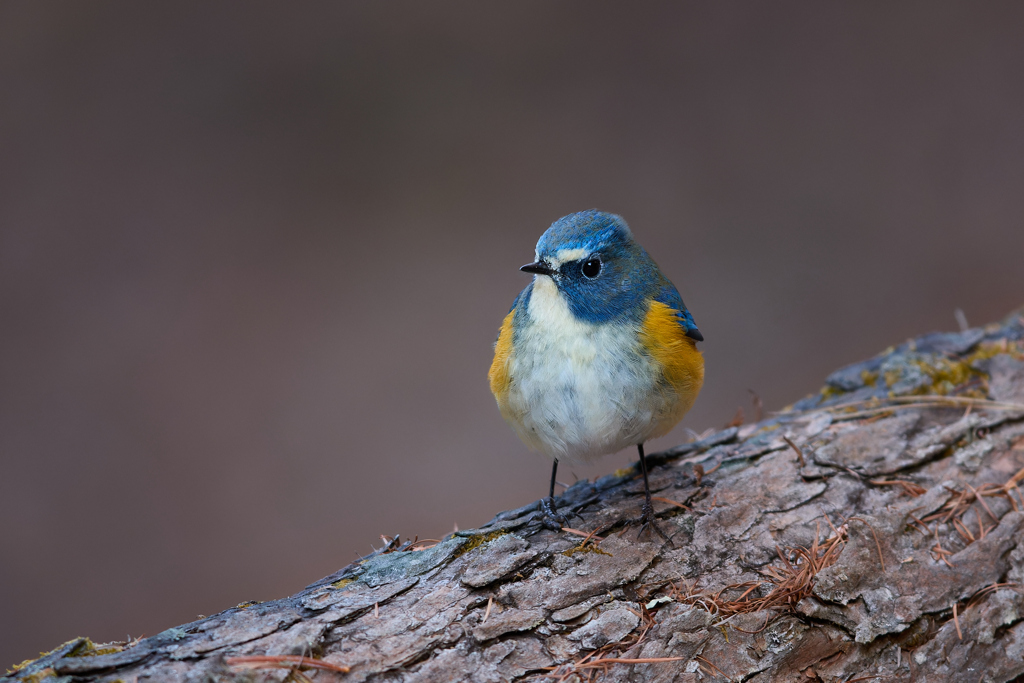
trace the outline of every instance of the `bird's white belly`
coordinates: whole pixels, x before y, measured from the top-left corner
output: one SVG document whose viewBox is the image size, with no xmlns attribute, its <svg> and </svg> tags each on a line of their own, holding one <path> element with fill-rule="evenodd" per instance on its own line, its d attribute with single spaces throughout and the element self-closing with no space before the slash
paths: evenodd
<svg viewBox="0 0 1024 683">
<path fill-rule="evenodd" d="M 582 462 L 643 442 L 656 432 L 675 395 L 659 386 L 660 371 L 641 347 L 636 326 L 625 324 L 592 324 L 575 319 L 549 277 L 536 277 L 528 308 L 529 323 L 520 327 L 510 368 L 512 380 L 508 404 L 515 417 L 510 422 L 525 443 L 559 461 Z"/>
</svg>

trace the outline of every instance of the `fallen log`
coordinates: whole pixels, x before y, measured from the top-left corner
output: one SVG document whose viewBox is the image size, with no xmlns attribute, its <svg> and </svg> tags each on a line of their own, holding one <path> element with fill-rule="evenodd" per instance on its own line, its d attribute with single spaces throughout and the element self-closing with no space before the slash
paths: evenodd
<svg viewBox="0 0 1024 683">
<path fill-rule="evenodd" d="M 542 528 L 538 502 L 499 514 L 487 525 L 429 542 L 389 540 L 383 548 L 289 597 L 265 603 L 248 603 L 138 641 L 98 644 L 81 637 L 7 673 L 3 681 L 422 681 L 599 680 L 610 681 L 1009 681 L 1024 673 L 1024 499 L 1018 485 L 1024 482 L 1024 317 L 1016 312 L 1001 323 L 960 332 L 928 334 L 831 374 L 823 390 L 758 423 L 731 427 L 649 457 L 660 528 L 668 540 L 629 525 L 641 501 L 642 483 L 635 468 L 572 485 L 557 500 L 572 525 L 556 532 Z"/>
</svg>

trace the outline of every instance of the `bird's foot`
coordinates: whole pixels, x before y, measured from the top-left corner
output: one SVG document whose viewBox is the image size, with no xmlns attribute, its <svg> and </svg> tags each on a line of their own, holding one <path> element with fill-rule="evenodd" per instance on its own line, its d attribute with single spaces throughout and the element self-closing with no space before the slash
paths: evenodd
<svg viewBox="0 0 1024 683">
<path fill-rule="evenodd" d="M 541 514 L 540 522 L 543 527 L 551 530 L 558 531 L 569 524 L 568 518 L 560 513 L 557 512 L 554 499 L 550 497 L 541 500 L 540 504 Z"/>
<path fill-rule="evenodd" d="M 639 525 L 640 529 L 637 538 L 639 539 L 644 533 L 652 530 L 658 534 L 663 540 L 668 541 L 669 539 L 657 524 L 653 506 L 650 500 L 645 500 L 641 508 L 641 513 L 640 517 L 631 521 L 629 525 Z"/>
</svg>

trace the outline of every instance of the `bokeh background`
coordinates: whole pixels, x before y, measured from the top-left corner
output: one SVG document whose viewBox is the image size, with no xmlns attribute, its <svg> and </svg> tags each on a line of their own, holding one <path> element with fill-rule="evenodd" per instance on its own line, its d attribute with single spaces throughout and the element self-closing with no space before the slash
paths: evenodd
<svg viewBox="0 0 1024 683">
<path fill-rule="evenodd" d="M 996 319 L 1024 302 L 1024 9 L 1021 3 L 587 3 L 518 1 L 514 3 L 442 2 L 253 3 L 11 2 L 0 4 L 0 664 L 14 663 L 79 634 L 98 641 L 150 634 L 242 602 L 286 596 L 380 545 L 379 534 L 435 538 L 541 496 L 550 464 L 525 450 L 499 417 L 484 379 L 499 322 L 528 278 L 519 271 L 546 225 L 570 211 L 596 207 L 620 213 L 679 288 L 706 337 L 707 387 L 684 424 L 650 450 L 729 421 L 755 390 L 773 410 L 818 389 L 827 372 L 921 332 L 957 328 L 956 307 L 975 325 Z M 633 459 L 625 452 L 588 469 L 562 468 L 562 480 L 608 473 Z"/>
</svg>

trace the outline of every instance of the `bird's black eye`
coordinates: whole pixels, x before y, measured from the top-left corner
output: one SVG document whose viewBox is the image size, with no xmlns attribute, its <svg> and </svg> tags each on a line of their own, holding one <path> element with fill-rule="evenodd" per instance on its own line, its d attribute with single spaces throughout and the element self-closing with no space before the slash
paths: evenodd
<svg viewBox="0 0 1024 683">
<path fill-rule="evenodd" d="M 602 263 L 599 256 L 593 255 L 584 262 L 582 266 L 582 272 L 585 277 L 592 279 L 597 277 L 600 273 L 602 267 Z"/>
</svg>

